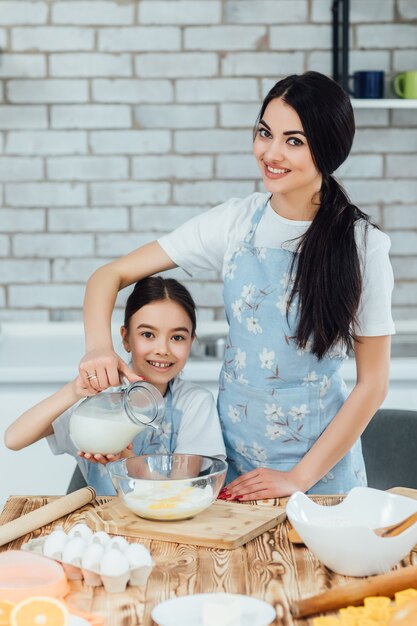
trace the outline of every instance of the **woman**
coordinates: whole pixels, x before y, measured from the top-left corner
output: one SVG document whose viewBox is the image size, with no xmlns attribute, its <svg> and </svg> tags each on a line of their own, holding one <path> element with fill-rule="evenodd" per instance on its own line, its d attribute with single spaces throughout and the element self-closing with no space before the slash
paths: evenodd
<svg viewBox="0 0 417 626">
<path fill-rule="evenodd" d="M 390 242 L 349 199 L 331 174 L 348 156 L 354 136 L 354 117 L 349 97 L 337 83 L 318 72 L 286 77 L 274 86 L 264 100 L 255 129 L 253 149 L 268 194 L 255 193 L 245 199 L 233 199 L 191 220 L 171 233 L 98 270 L 88 281 L 85 304 L 85 326 L 88 352 L 79 366 L 84 380 L 89 372 L 96 371 L 95 389 L 117 383 L 119 374 L 131 375 L 111 347 L 110 321 L 117 291 L 143 276 L 181 265 L 190 274 L 206 269 L 223 269 L 224 299 L 230 334 L 220 381 L 219 409 L 229 462 L 227 497 L 244 500 L 286 496 L 298 490 L 314 493 L 340 493 L 367 482 L 359 437 L 387 394 L 391 335 L 394 331 L 390 308 L 393 280 L 388 255 Z M 355 352 L 357 383 L 348 398 L 339 370 L 349 348 Z M 105 311 L 97 324 L 97 310 Z"/>
</svg>

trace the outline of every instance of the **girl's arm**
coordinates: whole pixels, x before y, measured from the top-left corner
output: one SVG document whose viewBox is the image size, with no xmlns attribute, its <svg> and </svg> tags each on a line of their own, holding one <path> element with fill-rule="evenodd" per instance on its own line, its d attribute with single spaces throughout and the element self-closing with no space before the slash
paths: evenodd
<svg viewBox="0 0 417 626">
<path fill-rule="evenodd" d="M 52 395 L 45 399 L 26 411 L 9 426 L 6 431 L 4 437 L 4 441 L 7 448 L 14 450 L 19 450 L 47 436 L 53 434 L 52 424 L 56 418 L 77 402 L 83 397 L 93 394 L 82 386 L 81 378 L 78 375 L 75 380 L 67 384 Z"/>
<path fill-rule="evenodd" d="M 227 491 L 234 497 L 243 496 L 239 499 L 246 500 L 288 496 L 295 491 L 307 491 L 336 465 L 349 450 L 360 436 L 386 396 L 388 388 L 391 337 L 386 335 L 379 337 L 359 337 L 355 342 L 355 356 L 357 372 L 356 385 L 343 405 L 326 429 L 307 453 L 291 471 L 281 472 L 264 468 L 253 470 L 235 480 L 227 486 Z"/>
<path fill-rule="evenodd" d="M 111 333 L 111 319 L 118 291 L 123 288 L 143 278 L 176 266 L 156 241 L 154 241 L 119 259 L 98 269 L 88 280 L 84 302 L 84 323 L 86 342 L 86 354 L 80 362 L 79 370 L 85 387 L 91 391 L 98 391 L 120 384 L 120 379 L 123 375 L 131 382 L 140 379 L 114 351 Z M 94 374 L 98 377 L 89 380 L 86 376 Z"/>
</svg>

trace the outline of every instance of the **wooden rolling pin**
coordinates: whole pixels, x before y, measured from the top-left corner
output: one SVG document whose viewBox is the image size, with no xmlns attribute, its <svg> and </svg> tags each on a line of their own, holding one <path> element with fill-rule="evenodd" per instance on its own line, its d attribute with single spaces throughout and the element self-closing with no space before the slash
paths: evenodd
<svg viewBox="0 0 417 626">
<path fill-rule="evenodd" d="M 10 542 L 47 524 L 76 510 L 92 501 L 96 496 L 95 490 L 91 487 L 85 487 L 72 493 L 59 498 L 10 522 L 8 522 L 0 526 L 0 546 Z"/>
<path fill-rule="evenodd" d="M 293 616 L 297 618 L 303 618 L 312 615 L 336 610 L 351 605 L 355 606 L 361 604 L 364 598 L 370 596 L 384 596 L 393 597 L 396 592 L 409 588 L 417 588 L 417 566 L 410 566 L 384 574 L 363 579 L 357 581 L 293 603 L 290 608 Z"/>
</svg>

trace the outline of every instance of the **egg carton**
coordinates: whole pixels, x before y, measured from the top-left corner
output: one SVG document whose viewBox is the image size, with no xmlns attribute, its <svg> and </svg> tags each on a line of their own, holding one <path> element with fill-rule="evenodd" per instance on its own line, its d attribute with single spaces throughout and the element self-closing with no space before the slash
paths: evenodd
<svg viewBox="0 0 417 626">
<path fill-rule="evenodd" d="M 59 562 L 62 566 L 69 580 L 83 580 L 89 586 L 104 586 L 106 592 L 113 593 L 124 592 L 128 584 L 132 586 L 145 586 L 154 564 L 150 554 L 146 547 L 141 544 L 130 543 L 122 536 L 110 536 L 103 531 L 93 533 L 86 524 L 75 524 L 66 534 L 62 527 L 58 526 L 48 535 L 30 540 L 22 545 L 22 550 L 29 552 L 36 553 Z"/>
</svg>

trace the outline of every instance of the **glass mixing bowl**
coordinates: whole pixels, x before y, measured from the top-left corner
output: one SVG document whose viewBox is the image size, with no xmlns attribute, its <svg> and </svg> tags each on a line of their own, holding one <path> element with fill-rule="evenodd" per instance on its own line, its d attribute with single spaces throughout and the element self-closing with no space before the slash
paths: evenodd
<svg viewBox="0 0 417 626">
<path fill-rule="evenodd" d="M 183 454 L 155 454 L 132 457 L 109 463 L 107 467 L 114 486 L 125 506 L 140 517 L 158 520 L 179 520 L 193 517 L 211 505 L 218 495 L 223 485 L 227 470 L 227 462 L 212 457 Z"/>
</svg>

